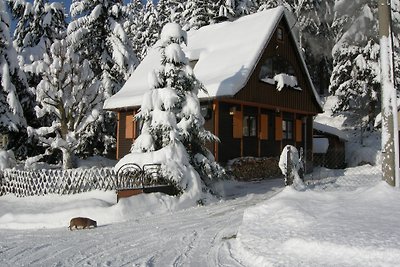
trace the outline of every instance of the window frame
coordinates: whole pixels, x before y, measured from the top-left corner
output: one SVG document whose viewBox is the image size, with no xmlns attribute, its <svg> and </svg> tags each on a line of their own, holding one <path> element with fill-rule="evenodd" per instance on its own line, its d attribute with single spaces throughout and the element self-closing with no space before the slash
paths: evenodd
<svg viewBox="0 0 400 267">
<path fill-rule="evenodd" d="M 294 121 L 290 119 L 283 119 L 282 122 L 282 139 L 285 140 L 293 140 L 294 138 Z"/>
<path fill-rule="evenodd" d="M 276 33 L 276 37 L 277 41 L 283 42 L 284 40 L 284 29 L 281 27 L 277 27 Z"/>
</svg>

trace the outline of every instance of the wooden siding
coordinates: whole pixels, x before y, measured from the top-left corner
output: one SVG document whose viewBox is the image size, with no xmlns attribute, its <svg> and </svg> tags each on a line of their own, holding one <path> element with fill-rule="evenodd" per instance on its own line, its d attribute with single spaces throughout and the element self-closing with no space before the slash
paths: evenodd
<svg viewBox="0 0 400 267">
<path fill-rule="evenodd" d="M 209 131 L 215 135 L 216 135 L 215 130 L 215 115 L 216 115 L 213 109 L 213 104 L 208 102 L 204 102 L 206 103 L 201 103 L 201 106 L 209 108 L 212 113 L 210 118 L 205 118 L 204 128 Z M 215 156 L 215 146 L 214 142 L 208 142 L 207 144 L 206 142 L 206 146 Z"/>
<path fill-rule="evenodd" d="M 235 107 L 237 111 L 241 111 L 240 106 L 227 103 L 220 102 L 218 106 L 219 106 L 219 134 L 220 142 L 218 146 L 218 160 L 223 163 L 225 163 L 229 160 L 241 156 L 241 139 L 233 138 L 233 116 L 229 114 L 230 108 Z"/>
<path fill-rule="evenodd" d="M 311 86 L 308 81 L 307 76 L 300 58 L 297 53 L 295 46 L 295 42 L 291 37 L 286 21 L 283 19 L 278 26 L 284 29 L 284 41 L 278 41 L 275 32 L 256 66 L 245 87 L 234 96 L 233 99 L 241 101 L 256 103 L 262 103 L 264 107 L 266 106 L 275 107 L 276 110 L 293 110 L 301 113 L 316 114 L 319 112 L 319 108 L 314 96 Z M 280 91 L 277 90 L 275 85 L 273 85 L 263 82 L 259 78 L 259 74 L 262 66 L 266 59 L 276 55 L 280 56 L 289 62 L 294 68 L 299 85 L 302 89 L 301 91 L 290 88 L 284 88 Z"/>
</svg>

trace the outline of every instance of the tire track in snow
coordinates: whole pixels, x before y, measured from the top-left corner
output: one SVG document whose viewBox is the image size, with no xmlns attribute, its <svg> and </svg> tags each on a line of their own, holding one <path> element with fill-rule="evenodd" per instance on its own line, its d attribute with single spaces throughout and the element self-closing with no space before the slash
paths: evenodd
<svg viewBox="0 0 400 267">
<path fill-rule="evenodd" d="M 201 207 L 197 207 L 186 210 L 140 218 L 131 221 L 106 225 L 100 225 L 96 229 L 73 231 L 61 229 L 18 231 L 0 230 L 0 266 L 19 266 L 23 265 L 36 266 L 79 266 L 86 265 L 111 266 L 243 266 L 232 254 L 231 246 L 242 220 L 244 209 L 271 197 L 282 189 L 275 188 L 263 193 L 246 195 L 235 199 L 227 200 Z"/>
</svg>

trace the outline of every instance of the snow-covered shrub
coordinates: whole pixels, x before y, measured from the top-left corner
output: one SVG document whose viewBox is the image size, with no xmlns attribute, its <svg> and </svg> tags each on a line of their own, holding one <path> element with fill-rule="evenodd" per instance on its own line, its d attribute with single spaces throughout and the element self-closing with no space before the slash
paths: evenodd
<svg viewBox="0 0 400 267">
<path fill-rule="evenodd" d="M 305 186 L 299 175 L 299 171 L 303 168 L 303 164 L 299 155 L 299 153 L 296 147 L 290 145 L 286 145 L 282 151 L 279 161 L 279 167 L 282 173 L 285 177 L 285 185 L 293 185 L 296 189 L 300 190 L 304 190 Z"/>
<path fill-rule="evenodd" d="M 0 172 L 6 169 L 15 167 L 16 165 L 16 160 L 14 156 L 14 153 L 10 150 L 7 151 L 5 150 L 0 149 Z"/>
</svg>

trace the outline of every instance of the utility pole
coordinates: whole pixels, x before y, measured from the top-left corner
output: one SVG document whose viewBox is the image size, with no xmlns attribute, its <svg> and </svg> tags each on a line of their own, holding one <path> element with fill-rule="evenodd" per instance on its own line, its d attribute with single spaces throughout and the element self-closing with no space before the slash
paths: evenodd
<svg viewBox="0 0 400 267">
<path fill-rule="evenodd" d="M 393 59 L 392 55 L 393 51 L 391 37 L 391 13 L 390 0 L 378 0 L 379 30 L 380 43 L 381 75 L 382 116 L 382 169 L 383 179 L 389 184 L 393 186 L 399 186 L 399 170 L 398 166 L 399 161 L 398 156 L 399 147 L 398 134 L 397 107 L 396 92 L 394 85 Z"/>
</svg>

